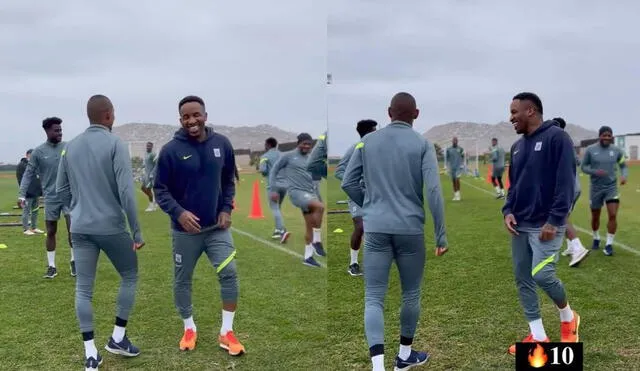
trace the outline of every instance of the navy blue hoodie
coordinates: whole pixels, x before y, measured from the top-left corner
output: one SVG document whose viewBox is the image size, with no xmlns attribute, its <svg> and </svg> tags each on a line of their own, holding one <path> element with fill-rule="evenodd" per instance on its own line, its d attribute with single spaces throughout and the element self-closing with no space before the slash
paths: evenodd
<svg viewBox="0 0 640 371">
<path fill-rule="evenodd" d="M 171 217 L 172 229 L 185 232 L 178 222 L 178 218 L 184 210 L 188 210 L 200 219 L 199 223 L 202 229 L 213 226 L 217 223 L 218 213 L 223 212 L 231 213 L 235 189 L 235 160 L 233 147 L 227 137 L 217 133 L 206 127 L 207 138 L 203 143 L 189 137 L 188 133 L 183 129 L 178 130 L 175 134 L 174 138 L 161 149 L 157 162 L 157 171 L 153 189 L 157 203 L 163 211 Z"/>
<path fill-rule="evenodd" d="M 552 121 L 546 121 L 532 135 L 524 135 L 512 145 L 510 155 L 509 180 L 511 185 L 508 194 L 506 202 L 502 210 L 504 215 L 513 214 L 519 227 L 540 227 L 546 223 L 556 226 L 565 225 L 574 196 L 576 165 L 573 143 L 568 133 L 554 125 Z"/>
</svg>

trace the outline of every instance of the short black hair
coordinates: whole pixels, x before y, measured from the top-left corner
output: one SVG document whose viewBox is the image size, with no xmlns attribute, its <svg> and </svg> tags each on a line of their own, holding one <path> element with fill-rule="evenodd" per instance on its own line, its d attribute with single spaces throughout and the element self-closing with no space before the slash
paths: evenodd
<svg viewBox="0 0 640 371">
<path fill-rule="evenodd" d="M 149 144 L 153 145 L 153 142 L 149 141 L 145 144 L 149 145 Z"/>
<path fill-rule="evenodd" d="M 47 117 L 49 118 L 45 118 L 42 122 L 42 125 L 43 129 L 48 130 L 54 125 L 61 125 L 63 120 L 57 117 Z"/>
<path fill-rule="evenodd" d="M 278 144 L 277 140 L 275 138 L 271 137 L 270 137 L 265 140 L 265 143 L 271 147 L 272 148 L 276 148 Z"/>
<path fill-rule="evenodd" d="M 493 139 L 492 137 L 492 141 L 496 141 L 497 143 L 498 139 L 494 137 Z"/>
<path fill-rule="evenodd" d="M 308 141 L 306 140 L 312 141 L 313 139 L 310 134 L 306 133 L 300 133 L 297 137 L 297 144 L 299 144 L 304 141 Z"/>
<path fill-rule="evenodd" d="M 559 117 L 557 117 L 552 119 L 556 124 L 557 122 L 557 126 L 564 130 L 566 126 L 566 122 L 563 118 Z"/>
<path fill-rule="evenodd" d="M 357 124 L 356 129 L 359 134 L 361 137 L 370 132 L 374 128 L 378 125 L 376 121 L 374 120 L 368 119 L 364 119 L 366 120 L 360 120 Z"/>
<path fill-rule="evenodd" d="M 29 155 L 33 152 L 33 149 L 30 149 L 26 151 L 26 154 Z"/>
<path fill-rule="evenodd" d="M 199 97 L 194 95 L 190 95 L 181 99 L 179 103 L 179 107 L 177 108 L 181 109 L 182 106 L 188 103 L 194 103 L 192 102 L 199 103 L 205 110 L 205 104 L 202 98 Z"/>
<path fill-rule="evenodd" d="M 600 127 L 599 132 L 599 136 L 600 136 L 607 132 L 611 133 L 613 136 L 613 131 L 611 127 L 605 125 L 605 126 Z"/>
<path fill-rule="evenodd" d="M 529 92 L 523 92 L 518 94 L 513 97 L 513 100 L 525 100 L 531 102 L 536 108 L 541 115 L 543 114 L 543 106 L 541 100 L 536 94 Z"/>
</svg>

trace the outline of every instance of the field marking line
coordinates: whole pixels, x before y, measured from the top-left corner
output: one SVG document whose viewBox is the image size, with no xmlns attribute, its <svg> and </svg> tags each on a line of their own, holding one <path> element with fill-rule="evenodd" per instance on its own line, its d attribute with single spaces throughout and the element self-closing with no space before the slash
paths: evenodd
<svg viewBox="0 0 640 371">
<path fill-rule="evenodd" d="M 615 241 L 612 244 L 632 253 L 640 256 L 640 251 L 632 247 L 622 243 Z M 461 181 L 461 182 L 471 187 L 490 195 L 495 195 L 495 193 L 475 185 L 466 181 Z M 579 231 L 587 235 L 592 235 L 592 232 L 588 230 L 578 226 L 574 224 L 574 228 Z"/>
<path fill-rule="evenodd" d="M 245 231 L 239 229 L 235 227 L 231 227 L 232 231 L 261 243 L 277 250 L 302 259 L 305 257 L 303 255 L 279 245 L 267 240 L 254 235 Z M 318 261 L 318 262 L 322 268 L 326 268 L 326 264 L 322 262 Z"/>
</svg>

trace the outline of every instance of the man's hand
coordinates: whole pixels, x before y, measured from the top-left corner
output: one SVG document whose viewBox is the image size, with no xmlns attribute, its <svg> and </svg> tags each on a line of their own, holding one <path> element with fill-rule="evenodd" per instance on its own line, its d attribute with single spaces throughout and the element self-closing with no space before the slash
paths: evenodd
<svg viewBox="0 0 640 371">
<path fill-rule="evenodd" d="M 279 200 L 279 194 L 274 192 L 270 193 L 270 199 L 274 202 L 278 202 Z"/>
<path fill-rule="evenodd" d="M 25 202 L 26 202 L 25 198 L 19 197 L 17 202 L 17 206 L 22 209 L 23 208 L 25 207 Z"/>
<path fill-rule="evenodd" d="M 191 212 L 185 210 L 179 217 L 178 221 L 182 228 L 189 233 L 199 233 L 201 228 L 198 222 L 200 219 Z"/>
<path fill-rule="evenodd" d="M 435 255 L 437 256 L 441 256 L 445 254 L 448 250 L 448 247 L 436 247 L 435 251 Z"/>
<path fill-rule="evenodd" d="M 627 182 L 627 181 L 626 177 L 622 176 L 620 178 L 620 183 L 621 185 L 625 185 Z"/>
<path fill-rule="evenodd" d="M 516 225 L 517 227 L 517 222 L 513 214 L 509 214 L 505 217 L 504 222 L 505 226 L 509 232 L 513 235 L 519 235 L 519 234 L 515 228 Z"/>
<path fill-rule="evenodd" d="M 557 231 L 557 227 L 554 226 L 550 224 L 546 223 L 547 224 L 544 224 L 541 230 L 540 235 L 539 237 L 541 241 L 550 241 L 554 239 L 556 235 Z"/>
<path fill-rule="evenodd" d="M 607 175 L 607 172 L 606 171 L 602 169 L 599 169 L 595 171 L 595 175 L 601 177 L 603 177 Z"/>
<path fill-rule="evenodd" d="M 133 250 L 136 251 L 140 249 L 144 246 L 145 246 L 145 242 L 143 241 L 139 243 L 134 242 L 133 245 Z"/>
<path fill-rule="evenodd" d="M 221 212 L 218 217 L 218 226 L 223 229 L 228 229 L 231 225 L 231 218 L 230 214 L 225 212 Z"/>
</svg>

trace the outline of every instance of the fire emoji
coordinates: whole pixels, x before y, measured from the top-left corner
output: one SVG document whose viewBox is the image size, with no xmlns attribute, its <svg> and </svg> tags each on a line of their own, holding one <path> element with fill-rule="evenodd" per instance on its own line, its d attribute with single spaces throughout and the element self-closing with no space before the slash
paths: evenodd
<svg viewBox="0 0 640 371">
<path fill-rule="evenodd" d="M 528 359 L 530 365 L 535 368 L 540 368 L 544 366 L 547 362 L 548 358 L 543 347 L 537 343 L 535 349 L 529 350 L 529 354 Z"/>
</svg>

